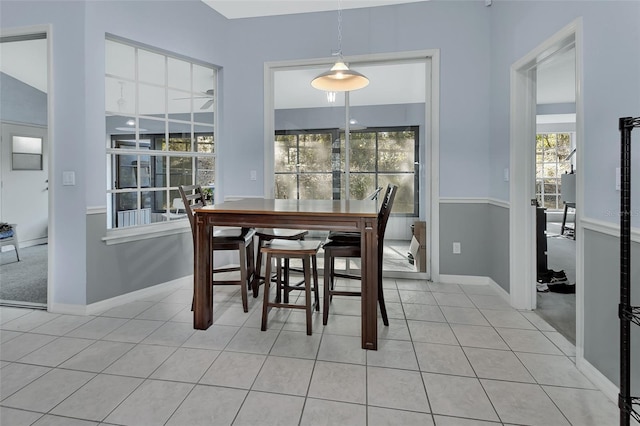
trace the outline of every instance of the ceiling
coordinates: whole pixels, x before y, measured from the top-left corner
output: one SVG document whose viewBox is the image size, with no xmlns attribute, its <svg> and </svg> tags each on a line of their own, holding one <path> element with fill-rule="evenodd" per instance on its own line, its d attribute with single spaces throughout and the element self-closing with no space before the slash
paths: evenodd
<svg viewBox="0 0 640 426">
<path fill-rule="evenodd" d="M 337 0 L 283 0 L 278 1 L 268 0 L 201 0 L 206 4 L 228 19 L 233 19 L 268 16 L 303 13 L 337 10 L 340 6 L 343 9 L 363 8 L 424 1 L 429 0 L 345 0 L 341 1 Z"/>
</svg>

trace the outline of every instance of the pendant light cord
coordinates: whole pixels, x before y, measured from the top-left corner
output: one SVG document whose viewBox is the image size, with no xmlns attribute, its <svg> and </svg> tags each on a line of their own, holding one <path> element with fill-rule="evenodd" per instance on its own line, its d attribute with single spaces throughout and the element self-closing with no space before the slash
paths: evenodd
<svg viewBox="0 0 640 426">
<path fill-rule="evenodd" d="M 342 11 L 341 0 L 339 0 L 338 3 L 338 50 L 337 54 L 339 57 L 342 62 L 343 55 L 342 50 Z"/>
</svg>

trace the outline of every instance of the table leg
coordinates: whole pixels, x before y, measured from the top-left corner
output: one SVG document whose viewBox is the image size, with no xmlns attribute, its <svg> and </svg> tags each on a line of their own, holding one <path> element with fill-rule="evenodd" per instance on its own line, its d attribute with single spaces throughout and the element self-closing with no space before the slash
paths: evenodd
<svg viewBox="0 0 640 426">
<path fill-rule="evenodd" d="M 362 349 L 377 350 L 377 315 L 378 281 L 378 257 L 377 252 L 378 248 L 377 227 L 377 223 L 373 222 L 365 222 L 364 230 L 361 234 L 361 275 L 362 295 L 361 299 L 362 307 Z"/>
<path fill-rule="evenodd" d="M 212 225 L 208 224 L 206 218 L 196 215 L 196 229 L 194 245 L 194 329 L 206 330 L 213 322 L 212 275 L 213 256 L 211 236 L 212 234 Z"/>
</svg>

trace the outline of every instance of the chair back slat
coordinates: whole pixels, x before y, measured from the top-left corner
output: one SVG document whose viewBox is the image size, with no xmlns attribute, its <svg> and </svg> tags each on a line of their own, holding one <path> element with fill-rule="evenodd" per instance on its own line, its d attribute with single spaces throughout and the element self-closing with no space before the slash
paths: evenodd
<svg viewBox="0 0 640 426">
<path fill-rule="evenodd" d="M 386 228 L 396 194 L 397 192 L 398 186 L 390 183 L 387 187 L 380 209 L 378 216 L 378 238 L 381 243 L 383 241 Z"/>
<path fill-rule="evenodd" d="M 185 210 L 189 219 L 192 231 L 195 236 L 195 224 L 194 209 L 204 207 L 206 204 L 200 185 L 180 185 L 178 189 L 183 202 Z"/>
</svg>

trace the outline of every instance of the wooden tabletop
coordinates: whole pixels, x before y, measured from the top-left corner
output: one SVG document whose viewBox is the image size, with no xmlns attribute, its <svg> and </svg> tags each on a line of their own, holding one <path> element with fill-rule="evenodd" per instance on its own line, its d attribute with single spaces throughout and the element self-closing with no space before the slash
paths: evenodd
<svg viewBox="0 0 640 426">
<path fill-rule="evenodd" d="M 369 217 L 376 217 L 378 213 L 377 210 L 377 202 L 372 200 L 299 200 L 277 199 L 248 198 L 237 200 L 224 202 L 219 204 L 209 205 L 195 209 L 195 212 L 200 213 L 222 212 L 227 213 L 250 214 L 294 215 L 298 216 L 302 215 L 307 216 L 334 214 L 346 216 Z"/>
</svg>

